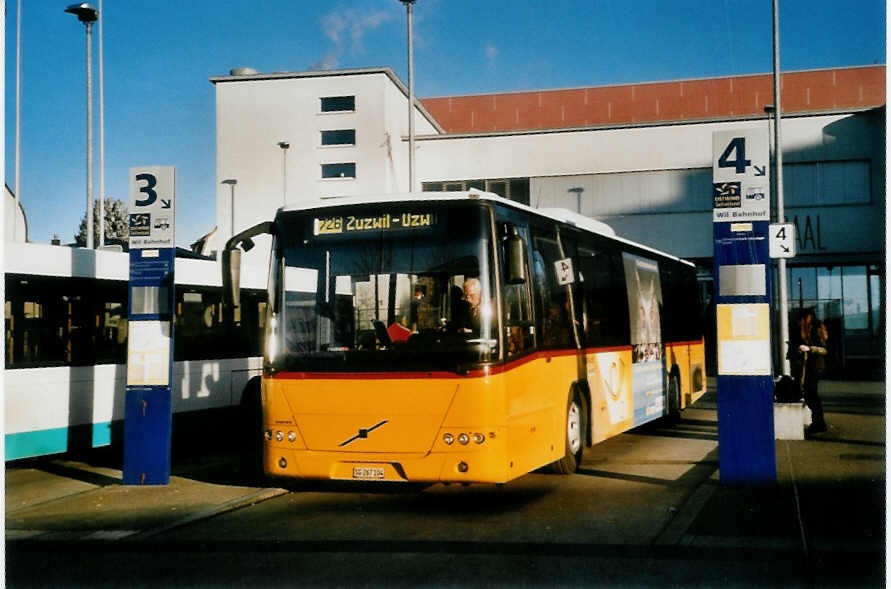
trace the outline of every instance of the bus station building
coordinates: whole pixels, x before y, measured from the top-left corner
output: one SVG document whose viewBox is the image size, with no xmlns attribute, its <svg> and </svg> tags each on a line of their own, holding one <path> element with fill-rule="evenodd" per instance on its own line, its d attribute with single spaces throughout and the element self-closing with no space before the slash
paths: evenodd
<svg viewBox="0 0 891 589">
<path fill-rule="evenodd" d="M 217 252 L 232 234 L 272 217 L 281 205 L 341 196 L 423 191 L 486 190 L 533 207 L 563 207 L 608 223 L 622 236 L 696 262 L 707 303 L 712 292 L 712 133 L 717 131 L 771 126 L 765 107 L 774 101 L 771 74 L 608 86 L 417 99 L 415 107 L 415 187 L 408 184 L 408 89 L 389 67 L 363 69 L 262 73 L 243 67 L 209 80 L 215 85 L 217 136 L 217 227 L 203 249 Z M 829 326 L 834 342 L 832 369 L 836 376 L 867 377 L 882 370 L 884 359 L 885 65 L 784 73 L 782 77 L 782 140 L 786 218 L 797 226 L 798 256 L 788 262 L 790 309 L 813 306 Z M 269 245 L 247 254 L 256 264 L 265 263 Z"/>
</svg>

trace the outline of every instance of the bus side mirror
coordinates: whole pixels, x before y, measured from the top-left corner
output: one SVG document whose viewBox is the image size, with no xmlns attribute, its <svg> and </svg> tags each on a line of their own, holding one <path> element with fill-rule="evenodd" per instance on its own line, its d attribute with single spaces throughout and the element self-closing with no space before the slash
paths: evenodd
<svg viewBox="0 0 891 589">
<path fill-rule="evenodd" d="M 507 237 L 505 246 L 506 256 L 506 282 L 509 284 L 523 284 L 525 281 L 525 261 L 524 257 L 525 247 L 522 239 L 513 227 L 511 234 Z"/>
<path fill-rule="evenodd" d="M 237 247 L 230 249 L 224 249 L 222 253 L 222 266 L 223 304 L 232 308 L 236 307 L 240 305 L 240 290 L 241 250 Z"/>
<path fill-rule="evenodd" d="M 266 234 L 273 235 L 275 231 L 275 222 L 262 222 L 230 238 L 226 243 L 221 255 L 221 265 L 223 290 L 222 295 L 224 305 L 233 308 L 240 306 L 240 276 L 242 251 L 239 246 L 245 251 L 252 249 L 254 244 L 251 238 L 257 235 Z"/>
</svg>

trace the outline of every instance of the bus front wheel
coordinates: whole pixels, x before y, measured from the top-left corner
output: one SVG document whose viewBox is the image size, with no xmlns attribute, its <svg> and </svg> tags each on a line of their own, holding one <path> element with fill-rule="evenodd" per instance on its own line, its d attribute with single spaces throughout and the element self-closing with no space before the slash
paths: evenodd
<svg viewBox="0 0 891 589">
<path fill-rule="evenodd" d="M 565 450 L 563 458 L 551 464 L 551 470 L 558 474 L 572 474 L 580 467 L 585 444 L 586 420 L 584 405 L 577 391 L 573 391 L 569 394 L 565 423 Z"/>
</svg>

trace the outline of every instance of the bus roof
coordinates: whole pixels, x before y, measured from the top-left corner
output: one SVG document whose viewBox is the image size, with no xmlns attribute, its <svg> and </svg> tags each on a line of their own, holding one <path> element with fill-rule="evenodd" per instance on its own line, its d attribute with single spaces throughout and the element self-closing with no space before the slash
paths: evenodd
<svg viewBox="0 0 891 589">
<path fill-rule="evenodd" d="M 547 208 L 537 209 L 502 197 L 493 193 L 472 189 L 468 191 L 452 192 L 418 192 L 383 195 L 332 197 L 287 205 L 278 210 L 285 212 L 293 212 L 361 204 L 449 201 L 489 201 L 495 204 L 520 210 L 530 214 L 567 224 L 588 232 L 597 234 L 610 239 L 695 267 L 693 263 L 668 253 L 634 241 L 618 236 L 612 228 L 605 223 L 569 210 L 560 208 Z"/>
<path fill-rule="evenodd" d="M 4 273 L 37 276 L 127 281 L 129 277 L 129 253 L 68 247 L 45 244 L 6 242 L 5 247 Z M 175 258 L 175 279 L 177 284 L 183 285 L 221 287 L 221 271 L 219 261 L 182 258 Z M 242 284 L 247 288 L 266 289 L 266 267 L 245 265 L 242 270 Z"/>
</svg>

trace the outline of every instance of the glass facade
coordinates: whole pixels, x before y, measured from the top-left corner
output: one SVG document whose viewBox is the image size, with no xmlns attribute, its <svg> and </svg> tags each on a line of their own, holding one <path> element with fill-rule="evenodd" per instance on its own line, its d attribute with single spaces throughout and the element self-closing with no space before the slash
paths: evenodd
<svg viewBox="0 0 891 589">
<path fill-rule="evenodd" d="M 530 183 L 529 178 L 510 178 L 506 179 L 489 179 L 461 180 L 438 182 L 422 182 L 422 190 L 426 192 L 437 191 L 464 191 L 472 189 L 491 192 L 500 196 L 526 205 L 530 205 Z"/>
<path fill-rule="evenodd" d="M 870 378 L 881 370 L 884 356 L 884 317 L 883 298 L 884 284 L 882 268 L 876 264 L 825 266 L 797 266 L 788 268 L 790 329 L 796 325 L 795 320 L 801 307 L 815 309 L 816 317 L 826 324 L 830 334 L 830 363 L 827 367 L 828 375 L 850 378 Z"/>
</svg>

